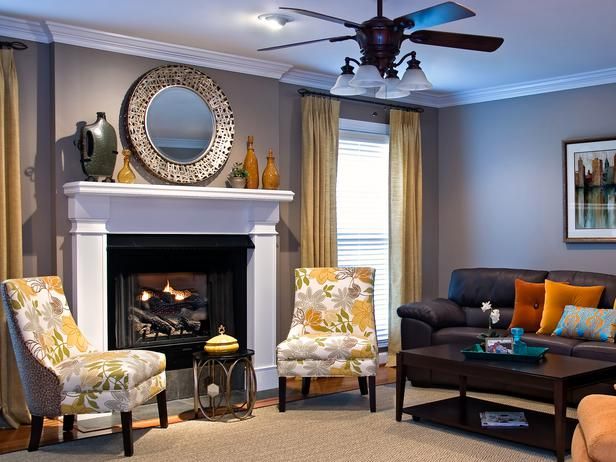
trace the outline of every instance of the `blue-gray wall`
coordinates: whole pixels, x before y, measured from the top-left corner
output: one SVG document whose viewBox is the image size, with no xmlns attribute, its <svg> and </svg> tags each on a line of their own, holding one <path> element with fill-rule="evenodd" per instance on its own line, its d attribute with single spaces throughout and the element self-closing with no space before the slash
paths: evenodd
<svg viewBox="0 0 616 462">
<path fill-rule="evenodd" d="M 439 294 L 446 295 L 451 271 L 456 268 L 481 266 L 550 269 L 571 269 L 616 273 L 616 244 L 564 244 L 563 239 L 563 164 L 562 141 L 566 139 L 616 136 L 616 85 L 600 86 L 442 109 L 439 113 L 439 166 L 438 170 L 439 234 L 438 264 L 439 280 Z"/>
</svg>

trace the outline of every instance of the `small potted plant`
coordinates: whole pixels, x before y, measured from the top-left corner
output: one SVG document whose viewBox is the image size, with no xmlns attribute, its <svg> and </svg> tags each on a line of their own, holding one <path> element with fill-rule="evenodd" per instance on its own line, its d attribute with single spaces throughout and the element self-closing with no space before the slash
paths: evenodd
<svg viewBox="0 0 616 462">
<path fill-rule="evenodd" d="M 229 175 L 228 180 L 232 188 L 245 188 L 246 184 L 246 180 L 248 176 L 248 171 L 244 167 L 242 162 L 235 162 L 232 167 L 231 171 Z"/>
</svg>

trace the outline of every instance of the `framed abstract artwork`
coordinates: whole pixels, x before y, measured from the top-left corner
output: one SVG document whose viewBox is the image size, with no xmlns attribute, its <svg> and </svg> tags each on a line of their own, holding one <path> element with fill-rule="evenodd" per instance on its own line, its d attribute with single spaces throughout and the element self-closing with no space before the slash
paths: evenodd
<svg viewBox="0 0 616 462">
<path fill-rule="evenodd" d="M 564 242 L 616 242 L 616 137 L 600 139 L 563 141 L 564 159 Z"/>
</svg>

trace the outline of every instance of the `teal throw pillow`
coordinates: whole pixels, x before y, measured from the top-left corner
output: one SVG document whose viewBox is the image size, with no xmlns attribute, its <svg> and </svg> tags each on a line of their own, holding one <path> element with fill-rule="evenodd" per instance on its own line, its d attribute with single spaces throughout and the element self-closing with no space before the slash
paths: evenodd
<svg viewBox="0 0 616 462">
<path fill-rule="evenodd" d="M 552 335 L 578 339 L 592 340 L 606 342 L 614 343 L 614 337 L 616 330 L 616 309 L 604 309 L 580 307 L 571 305 L 567 305 L 559 322 Z"/>
</svg>

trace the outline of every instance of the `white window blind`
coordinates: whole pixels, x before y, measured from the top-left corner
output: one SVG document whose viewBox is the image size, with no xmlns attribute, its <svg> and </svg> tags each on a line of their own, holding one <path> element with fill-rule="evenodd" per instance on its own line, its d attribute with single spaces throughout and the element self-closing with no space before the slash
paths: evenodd
<svg viewBox="0 0 616 462">
<path fill-rule="evenodd" d="M 377 336 L 380 346 L 387 344 L 389 311 L 389 261 L 388 257 L 389 239 L 389 207 L 388 198 L 389 176 L 389 135 L 341 130 L 339 140 L 337 186 L 337 225 L 338 265 L 343 266 L 368 266 L 376 269 L 375 290 L 374 296 Z"/>
</svg>

